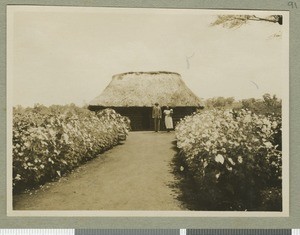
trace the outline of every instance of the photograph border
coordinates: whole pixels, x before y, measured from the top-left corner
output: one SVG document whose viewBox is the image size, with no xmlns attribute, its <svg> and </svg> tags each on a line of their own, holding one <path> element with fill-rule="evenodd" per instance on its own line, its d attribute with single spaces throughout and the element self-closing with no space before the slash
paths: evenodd
<svg viewBox="0 0 300 235">
<path fill-rule="evenodd" d="M 141 228 L 145 226 L 149 228 L 165 225 L 174 228 L 182 227 L 183 222 L 187 224 L 183 227 L 228 228 L 243 228 L 246 224 L 247 227 L 258 228 L 266 226 L 273 228 L 279 228 L 288 227 L 293 224 L 296 225 L 299 220 L 299 211 L 297 215 L 296 209 L 299 209 L 299 202 L 295 201 L 297 195 L 295 186 L 297 181 L 295 177 L 299 171 L 295 170 L 297 163 L 299 168 L 299 162 L 292 158 L 298 152 L 291 150 L 290 159 L 291 172 L 288 172 L 292 188 L 290 190 L 290 204 L 291 212 L 289 217 L 285 218 L 273 218 L 277 216 L 270 218 L 191 218 L 171 218 L 166 215 L 160 215 L 165 218 L 158 218 L 159 216 L 154 213 L 148 216 L 152 218 L 133 218 L 137 215 L 125 215 L 129 218 L 121 218 L 111 215 L 115 218 L 64 218 L 63 224 L 61 219 L 53 217 L 49 218 L 25 218 L 20 215 L 20 219 L 6 217 L 5 203 L 1 202 L 0 226 L 3 223 L 9 226 L 19 227 L 30 226 L 39 227 L 42 225 L 35 223 L 39 221 L 45 221 L 53 227 L 67 227 L 73 224 L 73 226 L 86 227 L 81 225 L 87 225 L 89 228 L 94 226 L 103 228 L 107 227 L 112 228 L 120 227 Z M 181 3 L 177 2 L 177 7 L 170 1 L 153 2 L 144 2 L 142 6 L 138 4 L 133 5 L 127 2 L 125 6 L 118 3 L 113 4 L 111 1 L 103 1 L 102 3 L 94 4 L 84 4 L 84 6 L 95 6 L 99 7 L 103 6 L 118 7 L 143 7 L 182 8 L 213 8 L 213 3 L 192 1 Z M 256 5 L 262 7 L 258 9 L 252 6 L 255 2 L 245 2 L 231 1 L 229 2 L 214 2 L 216 8 L 221 10 L 231 8 L 234 10 L 237 8 L 241 9 L 266 10 L 291 10 L 288 4 L 284 5 L 268 1 Z M 290 94 L 296 95 L 295 89 L 298 87 L 292 85 L 296 83 L 295 70 L 300 69 L 296 66 L 299 61 L 294 59 L 292 64 L 290 64 L 290 84 L 291 90 Z M 5 191 L 6 182 L 3 182 L 3 178 L 5 179 L 5 165 L 6 159 L 5 148 L 1 148 L 1 164 L 3 177 L 1 178 L 1 188 L 4 187 L 1 191 L 2 198 L 6 198 Z M 295 122 L 299 113 L 294 109 L 290 109 L 290 125 L 297 128 L 290 130 L 290 137 L 295 136 L 295 131 L 300 129 Z M 293 54 L 290 52 L 290 56 L 296 57 L 299 46 L 295 40 L 295 30 L 290 33 L 290 48 L 294 47 Z M 51 4 L 56 5 L 62 5 L 62 1 L 34 1 L 34 4 L 45 5 Z M 1 43 L 1 71 L 5 71 L 5 54 Z M 2 94 L 5 94 L 5 75 L 3 78 L 4 82 L 3 87 L 1 82 L 1 88 L 3 92 L 1 94 L 1 108 L 5 106 L 5 102 L 2 102 L 6 98 Z M 83 6 L 82 3 L 71 1 L 65 1 L 67 5 L 76 6 Z M 5 115 L 1 115 L 1 120 L 2 130 L 6 129 Z M 294 22 L 290 29 L 295 29 L 295 14 L 290 13 L 291 22 Z M 3 12 L 3 5 L 9 4 L 16 1 L 10 1 L 1 5 L 1 12 Z M 24 1 L 23 3 L 15 2 L 19 4 L 30 4 L 30 1 Z M 1 133 L 4 137 L 0 140 L 5 143 L 5 137 L 5 133 Z M 290 104 L 293 105 L 292 101 L 298 99 L 292 98 Z M 1 29 L 5 29 L 5 25 L 1 25 Z M 9 112 L 6 105 L 7 115 Z M 296 24 L 299 26 L 299 19 Z M 31 216 L 38 216 L 36 213 Z M 296 145 L 294 149 L 299 147 Z M 265 6 L 268 5 L 271 9 Z M 25 221 L 29 222 L 26 225 Z M 230 214 L 228 217 L 232 217 Z"/>
<path fill-rule="evenodd" d="M 173 217 L 260 217 L 285 217 L 289 216 L 289 147 L 289 131 L 288 127 L 289 123 L 289 86 L 289 74 L 288 63 L 289 57 L 288 53 L 289 43 L 289 11 L 269 11 L 268 14 L 273 15 L 283 15 L 284 23 L 282 31 L 283 59 L 284 63 L 282 65 L 283 74 L 284 79 L 282 89 L 282 157 L 282 212 L 272 211 L 181 211 L 140 211 L 132 210 L 124 211 L 116 210 L 90 211 L 72 210 L 68 211 L 28 210 L 13 210 L 13 200 L 12 169 L 13 163 L 12 154 L 12 134 L 13 106 L 12 102 L 13 98 L 13 83 L 14 75 L 13 60 L 14 24 L 14 14 L 20 12 L 53 12 L 67 13 L 72 12 L 76 13 L 85 12 L 100 12 L 106 13 L 111 11 L 116 12 L 120 8 L 108 8 L 96 9 L 77 7 L 69 7 L 65 8 L 57 7 L 39 7 L 35 6 L 31 7 L 22 6 L 18 7 L 8 7 L 7 14 L 8 23 L 7 28 L 7 110 L 7 190 L 7 212 L 8 216 L 91 216 L 96 217 L 101 216 L 116 217 L 114 216 L 125 217 L 131 217 L 135 216 L 142 217 L 162 216 Z M 203 9 L 169 9 L 165 10 L 160 8 L 160 14 L 170 14 L 170 11 L 177 10 L 176 14 L 187 14 L 214 15 L 221 14 L 236 15 L 253 14 L 254 10 L 225 10 Z M 144 12 L 148 14 L 152 11 L 155 15 L 157 12 L 155 8 L 134 8 L 133 12 L 131 8 L 122 8 L 127 14 L 135 14 L 138 10 L 140 15 Z"/>
</svg>

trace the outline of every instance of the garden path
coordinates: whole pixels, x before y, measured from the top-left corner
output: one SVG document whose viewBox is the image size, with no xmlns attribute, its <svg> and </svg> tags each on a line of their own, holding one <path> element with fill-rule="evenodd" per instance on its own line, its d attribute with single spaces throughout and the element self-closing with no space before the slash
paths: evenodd
<svg viewBox="0 0 300 235">
<path fill-rule="evenodd" d="M 17 210 L 183 210 L 182 206 L 176 198 L 177 194 L 170 185 L 174 183 L 175 181 L 170 164 L 175 153 L 172 142 L 175 138 L 173 132 L 168 133 L 164 132 L 157 133 L 153 132 L 130 132 L 126 141 L 122 144 L 102 154 L 97 158 L 76 169 L 74 172 L 56 182 L 46 184 L 43 188 L 29 193 L 14 196 L 14 209 Z"/>
</svg>

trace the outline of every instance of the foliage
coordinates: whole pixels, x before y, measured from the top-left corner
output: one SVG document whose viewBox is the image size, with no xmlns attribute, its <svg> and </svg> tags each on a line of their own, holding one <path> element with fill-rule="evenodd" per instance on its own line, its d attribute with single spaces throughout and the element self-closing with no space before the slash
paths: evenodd
<svg viewBox="0 0 300 235">
<path fill-rule="evenodd" d="M 265 115 L 272 115 L 281 116 L 282 106 L 282 101 L 276 97 L 276 95 L 271 96 L 269 93 L 263 95 L 263 99 L 253 99 L 255 98 L 246 99 L 242 100 L 241 103 L 240 109 L 244 109 L 249 110 L 255 113 Z"/>
<path fill-rule="evenodd" d="M 282 100 L 280 99 L 275 95 L 272 95 L 267 93 L 263 95 L 263 99 L 258 99 L 252 98 L 235 101 L 234 97 L 217 97 L 209 98 L 205 100 L 205 109 L 234 109 L 235 111 L 243 109 L 248 110 L 249 110 L 254 113 L 258 114 L 267 115 L 272 115 L 281 116 L 282 106 Z"/>
<path fill-rule="evenodd" d="M 197 200 L 203 203 L 199 209 L 206 210 L 281 210 L 281 178 L 282 156 L 281 147 L 276 137 L 281 131 L 281 117 L 277 116 L 268 116 L 260 115 L 242 109 L 237 111 L 229 110 L 210 110 L 201 112 L 184 118 L 176 127 L 177 146 L 180 150 L 185 162 L 186 166 L 185 170 L 190 172 L 197 188 Z"/>
<path fill-rule="evenodd" d="M 119 143 L 119 136 L 126 135 L 129 129 L 128 120 L 109 108 L 96 114 L 88 110 L 71 105 L 64 106 L 54 105 L 48 108 L 41 105 L 37 105 L 33 108 L 29 108 L 15 107 L 13 111 L 13 187 L 15 192 L 39 185 L 62 176 L 62 175 L 83 163 L 95 157 L 99 154 L 115 145 Z"/>
<path fill-rule="evenodd" d="M 218 108 L 222 108 L 231 107 L 233 104 L 235 100 L 234 97 L 230 97 L 226 98 L 222 97 L 213 97 L 215 98 L 210 98 L 206 100 L 205 101 L 205 105 L 206 109 Z"/>
<path fill-rule="evenodd" d="M 214 26 L 217 25 L 221 25 L 226 28 L 236 28 L 240 27 L 245 24 L 249 21 L 262 21 L 274 23 L 279 23 L 277 24 L 282 25 L 283 21 L 283 19 L 282 15 L 272 15 L 265 17 L 260 17 L 253 15 L 219 15 L 215 21 L 210 25 Z"/>
</svg>

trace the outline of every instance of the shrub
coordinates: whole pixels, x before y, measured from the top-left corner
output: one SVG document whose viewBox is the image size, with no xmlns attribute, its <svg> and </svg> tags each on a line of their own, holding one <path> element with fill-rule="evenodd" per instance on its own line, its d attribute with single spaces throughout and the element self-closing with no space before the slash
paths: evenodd
<svg viewBox="0 0 300 235">
<path fill-rule="evenodd" d="M 46 182 L 60 177 L 65 173 L 70 171 L 81 164 L 95 157 L 102 152 L 119 143 L 119 135 L 126 135 L 129 128 L 124 118 L 113 110 L 105 110 L 97 114 L 85 109 L 76 107 L 75 105 L 61 106 L 52 106 L 48 108 L 44 106 L 38 105 L 33 108 L 26 108 L 18 107 L 13 109 L 13 184 L 14 192 L 18 192 L 27 188 L 33 187 Z"/>
<path fill-rule="evenodd" d="M 195 181 L 198 192 L 197 196 L 199 201 L 203 201 L 202 209 L 211 210 L 273 210 L 275 202 L 281 201 L 281 170 L 282 164 L 281 141 L 278 144 L 278 133 L 281 133 L 281 118 L 277 116 L 269 117 L 254 114 L 250 111 L 242 110 L 238 111 L 222 110 L 209 110 L 189 116 L 182 120 L 176 127 L 177 146 L 181 151 L 188 169 Z M 277 191 L 276 195 L 266 201 L 264 198 L 268 190 Z M 276 207 L 275 209 L 281 209 L 281 203 Z"/>
<path fill-rule="evenodd" d="M 270 94 L 264 94 L 262 99 L 255 99 L 253 98 L 241 100 L 241 104 L 239 109 L 244 109 L 249 110 L 257 114 L 267 115 L 274 116 L 281 116 L 282 108 L 282 101 L 276 97 L 276 95 L 271 96 Z"/>
</svg>

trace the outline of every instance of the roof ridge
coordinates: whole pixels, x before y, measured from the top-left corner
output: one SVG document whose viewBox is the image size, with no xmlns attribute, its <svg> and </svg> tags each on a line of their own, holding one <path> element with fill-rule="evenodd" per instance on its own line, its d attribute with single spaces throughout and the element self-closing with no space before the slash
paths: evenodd
<svg viewBox="0 0 300 235">
<path fill-rule="evenodd" d="M 164 71 L 147 71 L 149 72 L 141 71 L 129 71 L 131 72 L 126 72 L 118 74 L 113 75 L 113 77 L 122 76 L 132 74 L 138 75 L 143 74 L 155 75 L 160 74 L 175 74 L 181 76 L 180 74 L 176 72 Z"/>
</svg>

